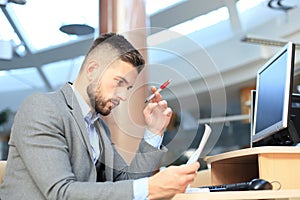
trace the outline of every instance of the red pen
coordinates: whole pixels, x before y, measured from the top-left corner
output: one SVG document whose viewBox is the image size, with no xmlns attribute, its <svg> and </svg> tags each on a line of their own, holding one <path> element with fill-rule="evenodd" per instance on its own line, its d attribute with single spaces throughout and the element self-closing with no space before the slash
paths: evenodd
<svg viewBox="0 0 300 200">
<path fill-rule="evenodd" d="M 155 95 L 155 93 L 159 93 L 160 92 L 168 86 L 171 81 L 171 79 L 169 79 L 169 80 L 162 84 L 156 92 L 146 98 L 145 103 L 149 102 Z"/>
</svg>

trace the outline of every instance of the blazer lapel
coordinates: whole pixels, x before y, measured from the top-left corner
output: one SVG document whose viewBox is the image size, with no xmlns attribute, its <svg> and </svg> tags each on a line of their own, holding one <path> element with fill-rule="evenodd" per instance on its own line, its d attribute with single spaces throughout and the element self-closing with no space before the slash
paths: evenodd
<svg viewBox="0 0 300 200">
<path fill-rule="evenodd" d="M 88 134 L 82 113 L 81 109 L 75 95 L 74 94 L 73 90 L 69 84 L 71 83 L 66 83 L 61 89 L 62 92 L 64 96 L 68 107 L 69 107 L 70 111 L 70 112 L 74 118 L 80 130 L 81 131 L 75 132 L 77 133 L 79 138 L 86 147 L 91 159 L 91 160 L 93 164 L 93 158 L 91 146 L 89 142 Z"/>
<path fill-rule="evenodd" d="M 102 140 L 102 143 L 99 145 L 103 145 L 103 149 L 104 157 L 105 170 L 106 180 L 109 181 L 113 181 L 113 164 L 114 154 L 110 138 L 108 137 L 109 131 L 104 128 L 105 125 L 102 123 L 104 123 L 100 117 L 96 124 L 95 125 L 98 130 L 99 134 L 99 138 L 100 136 Z"/>
</svg>

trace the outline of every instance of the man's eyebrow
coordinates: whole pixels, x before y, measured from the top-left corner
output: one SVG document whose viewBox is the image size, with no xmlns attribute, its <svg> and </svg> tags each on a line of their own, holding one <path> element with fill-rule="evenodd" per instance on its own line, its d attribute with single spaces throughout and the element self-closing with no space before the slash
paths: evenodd
<svg viewBox="0 0 300 200">
<path fill-rule="evenodd" d="M 122 79 L 127 85 L 129 83 L 124 77 L 120 76 L 115 76 L 120 79 Z"/>
</svg>

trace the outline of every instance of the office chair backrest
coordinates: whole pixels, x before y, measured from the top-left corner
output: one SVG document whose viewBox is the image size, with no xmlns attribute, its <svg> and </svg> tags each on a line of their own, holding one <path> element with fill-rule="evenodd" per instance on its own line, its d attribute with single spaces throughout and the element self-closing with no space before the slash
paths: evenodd
<svg viewBox="0 0 300 200">
<path fill-rule="evenodd" d="M 6 160 L 1 160 L 0 163 L 0 185 L 3 181 L 3 177 L 5 173 L 6 165 Z"/>
</svg>

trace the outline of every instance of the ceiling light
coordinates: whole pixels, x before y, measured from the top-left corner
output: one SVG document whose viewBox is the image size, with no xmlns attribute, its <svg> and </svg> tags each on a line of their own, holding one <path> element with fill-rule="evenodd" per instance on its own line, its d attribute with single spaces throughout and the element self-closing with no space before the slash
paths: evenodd
<svg viewBox="0 0 300 200">
<path fill-rule="evenodd" d="M 258 37 L 248 36 L 246 36 L 240 40 L 243 42 L 244 42 L 256 44 L 272 46 L 277 46 L 281 47 L 285 46 L 288 42 L 288 41 L 269 39 Z M 300 44 L 295 44 L 296 48 L 300 48 Z"/>
<path fill-rule="evenodd" d="M 25 46 L 22 44 L 18 45 L 14 48 L 14 50 L 15 54 L 19 56 L 20 57 L 24 57 L 27 53 Z"/>
<path fill-rule="evenodd" d="M 13 3 L 17 4 L 24 5 L 26 4 L 26 0 L 0 0 L 0 6 L 6 6 L 8 2 L 9 3 Z"/>
<path fill-rule="evenodd" d="M 25 5 L 26 4 L 26 0 L 10 0 L 7 2 L 11 2 L 16 4 Z"/>
<path fill-rule="evenodd" d="M 67 24 L 69 25 L 64 25 L 59 28 L 59 30 L 67 34 L 72 35 L 84 35 L 93 34 L 95 30 L 94 28 L 85 24 Z"/>
</svg>

